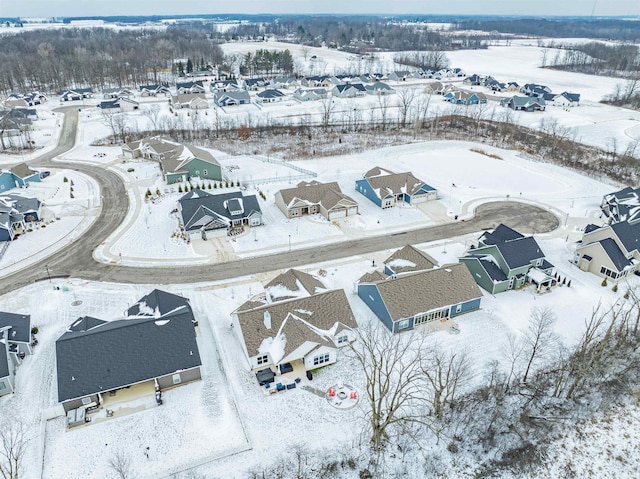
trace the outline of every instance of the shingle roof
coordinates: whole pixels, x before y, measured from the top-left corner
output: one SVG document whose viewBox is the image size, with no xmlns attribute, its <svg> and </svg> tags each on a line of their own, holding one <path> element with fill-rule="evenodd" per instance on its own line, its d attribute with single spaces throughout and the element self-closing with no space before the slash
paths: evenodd
<svg viewBox="0 0 640 479">
<path fill-rule="evenodd" d="M 263 98 L 276 98 L 285 96 L 284 93 L 276 89 L 267 89 L 263 91 L 262 91 L 257 94 L 258 97 Z"/>
<path fill-rule="evenodd" d="M 614 265 L 619 272 L 623 271 L 626 267 L 632 265 L 631 261 L 627 259 L 623 252 L 620 249 L 617 243 L 613 239 L 609 238 L 605 238 L 599 242 Z"/>
<path fill-rule="evenodd" d="M 127 310 L 127 316 L 155 316 L 153 317 L 163 316 L 180 308 L 185 307 L 191 312 L 189 300 L 184 297 L 163 291 L 155 288 L 153 291 L 143 297 L 136 303 Z"/>
<path fill-rule="evenodd" d="M 68 329 L 69 331 L 78 332 L 84 332 L 101 325 L 107 322 L 97 318 L 86 316 L 77 319 L 74 323 L 72 323 Z"/>
<path fill-rule="evenodd" d="M 272 302 L 298 297 L 302 294 L 307 295 L 311 295 L 326 291 L 326 286 L 316 277 L 304 272 L 294 269 L 290 269 L 279 275 L 264 286 Z"/>
<path fill-rule="evenodd" d="M 507 280 L 507 276 L 500 268 L 490 256 L 478 254 L 473 254 L 460 258 L 462 259 L 469 258 L 473 258 L 477 259 L 482 267 L 490 278 L 495 281 L 500 282 Z"/>
<path fill-rule="evenodd" d="M 369 272 L 365 273 L 358 281 L 358 283 L 372 283 L 377 282 L 383 280 L 387 278 L 387 276 L 380 271 L 376 269 L 376 270 Z"/>
<path fill-rule="evenodd" d="M 184 227 L 186 231 L 200 230 L 204 226 L 212 221 L 220 221 L 226 224 L 231 220 L 247 218 L 255 212 L 262 213 L 256 195 L 251 195 L 243 196 L 242 192 L 233 192 L 214 195 L 209 194 L 200 190 L 193 190 L 183 197 L 178 202 L 180 206 L 179 210 L 181 214 Z M 228 201 L 234 199 L 242 199 L 243 211 L 239 214 L 232 214 Z M 194 198 L 193 191 L 198 192 L 199 196 Z"/>
<path fill-rule="evenodd" d="M 295 200 L 301 200 L 313 204 L 321 204 L 325 209 L 329 210 L 341 202 L 356 206 L 357 202 L 347 195 L 342 192 L 340 187 L 337 182 L 321 183 L 316 181 L 306 182 L 302 181 L 295 188 L 283 189 L 278 192 L 281 196 L 285 205 L 289 205 Z"/>
<path fill-rule="evenodd" d="M 192 321 L 193 317 L 188 311 L 180 314 L 168 315 L 161 319 L 130 319 L 111 321 L 85 332 L 66 331 L 56 342 L 56 354 L 58 389 L 58 398 L 60 402 L 118 388 L 184 370 L 200 366 L 201 362 Z"/>
<path fill-rule="evenodd" d="M 346 328 L 358 328 L 344 290 L 332 290 L 314 295 L 259 306 L 254 309 L 241 311 L 237 313 L 242 333 L 249 356 L 257 355 L 260 347 L 266 339 L 275 337 L 283 322 L 291 313 L 320 330 L 329 331 L 337 325 L 336 333 Z M 294 326 L 292 321 L 285 332 L 286 345 L 283 358 L 308 340 L 317 342 L 320 337 L 312 328 L 301 324 Z M 266 310 L 270 313 L 271 329 L 266 328 L 264 318 Z"/>
<path fill-rule="evenodd" d="M 544 254 L 533 237 L 524 237 L 521 238 L 501 243 L 495 245 L 499 250 L 510 269 L 515 269 L 529 264 L 534 260 L 544 258 Z"/>
<path fill-rule="evenodd" d="M 391 278 L 375 283 L 391 317 L 395 320 L 411 317 L 416 314 L 461 303 L 482 297 L 482 293 L 465 265 L 458 263 L 451 265 L 446 265 L 436 269 L 403 275 L 395 278 Z"/>
<path fill-rule="evenodd" d="M 631 223 L 625 221 L 612 224 L 611 227 L 614 232 L 624 246 L 628 253 L 635 251 L 640 252 L 640 223 Z"/>
<path fill-rule="evenodd" d="M 403 193 L 414 194 L 424 187 L 428 190 L 435 190 L 433 188 L 417 178 L 411 172 L 397 173 L 393 172 L 380 167 L 375 167 L 365 173 L 364 177 L 369 183 L 374 190 L 380 190 L 380 198 L 389 194 L 398 195 Z"/>
<path fill-rule="evenodd" d="M 22 179 L 26 178 L 33 175 L 37 173 L 37 171 L 33 170 L 25 163 L 20 163 L 9 169 L 13 174 Z"/>
<path fill-rule="evenodd" d="M 478 240 L 485 244 L 492 245 L 498 243 L 512 240 L 521 238 L 525 237 L 523 235 L 509 227 L 503 224 L 499 224 L 493 231 L 489 232 L 488 231 L 482 234 Z"/>
<path fill-rule="evenodd" d="M 9 376 L 9 368 L 8 359 L 7 355 L 5 351 L 6 346 L 2 340 L 2 334 L 0 331 L 0 378 L 3 378 Z"/>
<path fill-rule="evenodd" d="M 0 312 L 0 328 L 7 326 L 11 326 L 11 329 L 8 333 L 8 340 L 13 341 L 28 343 L 31 341 L 31 324 L 30 315 L 24 315 L 5 312 Z"/>
<path fill-rule="evenodd" d="M 384 261 L 384 264 L 396 273 L 400 273 L 430 269 L 437 265 L 437 261 L 424 252 L 410 245 L 406 245 L 406 246 L 396 251 Z"/>
</svg>

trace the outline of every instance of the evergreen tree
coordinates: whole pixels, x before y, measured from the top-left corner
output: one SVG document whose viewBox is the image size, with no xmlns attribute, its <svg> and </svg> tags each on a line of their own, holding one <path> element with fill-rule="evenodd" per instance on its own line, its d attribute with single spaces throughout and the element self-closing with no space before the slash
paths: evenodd
<svg viewBox="0 0 640 479">
<path fill-rule="evenodd" d="M 188 58 L 186 68 L 186 73 L 190 73 L 193 72 L 193 63 L 191 59 L 192 58 Z"/>
</svg>

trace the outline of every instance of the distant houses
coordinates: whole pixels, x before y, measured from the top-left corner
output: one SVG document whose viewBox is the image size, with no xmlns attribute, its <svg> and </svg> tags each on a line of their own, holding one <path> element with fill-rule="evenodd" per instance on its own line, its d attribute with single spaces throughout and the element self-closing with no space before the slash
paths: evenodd
<svg viewBox="0 0 640 479">
<path fill-rule="evenodd" d="M 256 195 L 245 195 L 241 192 L 236 192 L 212 194 L 199 189 L 193 189 L 178 200 L 178 211 L 183 229 L 191 238 L 200 237 L 205 240 L 209 237 L 222 236 L 232 236 L 243 232 L 245 227 L 253 228 L 262 224 L 262 214 Z"/>
<path fill-rule="evenodd" d="M 349 83 L 345 84 L 339 84 L 334 86 L 332 90 L 332 96 L 339 98 L 349 98 L 362 97 L 366 95 L 367 91 L 364 85 L 360 83 Z"/>
<path fill-rule="evenodd" d="M 124 158 L 141 158 L 158 161 L 160 165 L 165 181 L 169 184 L 188 181 L 193 178 L 217 180 L 222 180 L 222 172 L 221 167 L 217 160 L 207 151 L 192 145 L 185 145 L 159 137 L 148 137 L 140 140 L 127 143 L 122 146 L 122 150 Z"/>
<path fill-rule="evenodd" d="M 294 188 L 284 189 L 277 192 L 275 196 L 275 202 L 279 209 L 289 218 L 295 218 L 318 213 L 330 221 L 335 219 L 358 214 L 358 203 L 343 192 L 337 182 L 321 183 L 316 181 L 306 182 L 302 181 Z"/>
<path fill-rule="evenodd" d="M 80 411 L 83 418 L 86 412 L 103 404 L 107 395 L 117 395 L 119 390 L 146 383 L 152 390 L 161 391 L 201 378 L 201 363 L 194 326 L 194 317 L 191 308 L 170 299 L 162 302 L 176 303 L 176 309 L 163 312 L 151 305 L 144 298 L 139 302 L 137 314 L 110 321 L 89 317 L 78 317 L 56 341 L 56 368 L 58 399 L 67 413 L 73 410 Z M 160 295 L 175 296 L 160 291 Z"/>
<path fill-rule="evenodd" d="M 430 200 L 437 199 L 437 190 L 416 177 L 411 172 L 396 173 L 380 167 L 375 167 L 364 174 L 363 179 L 356 180 L 354 189 L 383 209 L 393 207 L 399 202 L 403 202 L 411 205 Z"/>
<path fill-rule="evenodd" d="M 220 107 L 224 107 L 247 104 L 251 104 L 251 99 L 248 91 L 242 90 L 236 90 L 234 91 L 215 91 L 213 98 L 214 104 Z"/>
<path fill-rule="evenodd" d="M 167 96 L 171 93 L 168 84 L 151 84 L 149 85 L 143 85 L 139 87 L 139 92 L 141 97 L 155 97 L 159 95 Z"/>
<path fill-rule="evenodd" d="M 192 81 L 190 82 L 180 82 L 176 83 L 176 93 L 179 97 L 179 95 L 197 94 L 204 94 L 206 91 L 202 81 Z"/>
<path fill-rule="evenodd" d="M 337 350 L 355 339 L 354 330 L 358 327 L 344 290 L 328 290 L 320 278 L 295 270 L 289 270 L 275 278 L 264 286 L 265 292 L 256 296 L 242 305 L 232 313 L 233 328 L 239 340 L 248 363 L 251 369 L 273 368 L 282 373 L 293 370 L 310 371 L 335 363 L 337 359 Z"/>
<path fill-rule="evenodd" d="M 104 111 L 124 112 L 138 110 L 139 108 L 139 102 L 136 101 L 127 97 L 120 97 L 110 100 L 105 100 L 100 103 L 99 108 Z"/>
<path fill-rule="evenodd" d="M 62 92 L 60 96 L 60 101 L 62 102 L 84 100 L 82 99 L 93 98 L 93 88 L 76 88 L 74 89 L 68 89 Z"/>
<path fill-rule="evenodd" d="M 327 98 L 327 93 L 326 89 L 322 88 L 298 88 L 294 93 L 293 98 L 297 100 L 302 102 L 313 101 L 317 101 L 322 100 Z"/>
<path fill-rule="evenodd" d="M 205 109 L 209 108 L 209 104 L 205 94 L 203 93 L 188 93 L 186 94 L 180 94 L 171 97 L 171 104 L 173 108 L 180 109 L 185 108 L 195 110 Z"/>
<path fill-rule="evenodd" d="M 284 93 L 277 89 L 271 88 L 259 92 L 256 96 L 256 102 L 261 103 L 271 103 L 283 101 L 286 97 Z"/>
<path fill-rule="evenodd" d="M 478 244 L 468 249 L 466 255 L 460 258 L 460 262 L 466 265 L 475 281 L 484 289 L 492 294 L 519 288 L 529 283 L 533 283 L 539 292 L 545 291 L 558 283 L 552 275 L 554 267 L 551 263 L 547 261 L 541 248 L 533 237 L 527 237 L 503 224 L 501 224 L 492 231 L 483 233 L 478 239 Z"/>
<path fill-rule="evenodd" d="M 506 107 L 511 108 L 512 110 L 529 112 L 540 111 L 544 111 L 546 107 L 546 102 L 543 97 L 519 96 L 516 95 L 510 98 L 505 98 L 501 100 L 500 105 Z"/>
</svg>

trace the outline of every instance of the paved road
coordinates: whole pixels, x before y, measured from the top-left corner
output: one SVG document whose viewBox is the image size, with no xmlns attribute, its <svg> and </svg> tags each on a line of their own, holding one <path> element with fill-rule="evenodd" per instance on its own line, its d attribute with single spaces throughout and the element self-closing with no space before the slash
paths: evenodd
<svg viewBox="0 0 640 479">
<path fill-rule="evenodd" d="M 403 246 L 410 243 L 420 243 L 441 240 L 495 227 L 498 223 L 504 223 L 516 229 L 538 233 L 552 231 L 560 225 L 558 219 L 553 213 L 536 206 L 515 202 L 496 202 L 483 204 L 477 208 L 475 217 L 464 221 L 429 227 L 402 233 L 394 233 L 305 249 L 261 257 L 235 260 L 230 262 L 212 265 L 180 267 L 132 267 L 99 263 L 92 258 L 92 251 L 117 228 L 124 219 L 128 209 L 128 199 L 123 182 L 117 175 L 98 166 L 59 162 L 51 163 L 53 157 L 66 151 L 74 144 L 78 118 L 77 110 L 67 110 L 60 142 L 55 150 L 32 162 L 38 165 L 69 168 L 90 175 L 99 183 L 103 197 L 100 215 L 91 227 L 73 243 L 53 256 L 30 266 L 21 272 L 0 279 L 0 292 L 5 293 L 39 280 L 47 280 L 46 265 L 53 276 L 68 276 L 90 280 L 137 284 L 180 284 L 229 279 L 247 275 L 371 253 L 385 249 Z"/>
</svg>

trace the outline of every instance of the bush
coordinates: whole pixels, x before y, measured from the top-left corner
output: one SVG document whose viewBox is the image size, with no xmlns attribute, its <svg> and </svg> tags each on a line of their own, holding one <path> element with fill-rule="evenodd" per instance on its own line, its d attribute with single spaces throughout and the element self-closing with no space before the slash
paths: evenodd
<svg viewBox="0 0 640 479">
<path fill-rule="evenodd" d="M 604 278 L 601 284 L 602 287 L 606 287 L 607 286 L 607 282 L 606 278 Z"/>
<path fill-rule="evenodd" d="M 612 290 L 615 294 L 618 290 L 618 285 L 617 283 L 613 285 Z"/>
<path fill-rule="evenodd" d="M 179 193 L 183 193 L 182 185 L 179 185 L 178 190 Z"/>
<path fill-rule="evenodd" d="M 31 329 L 31 334 L 34 335 L 38 333 L 39 332 L 39 328 L 37 326 L 33 326 Z"/>
<path fill-rule="evenodd" d="M 129 168 L 128 167 L 127 172 L 131 173 L 135 171 L 134 168 Z"/>
<path fill-rule="evenodd" d="M 155 193 L 156 193 L 157 196 L 160 196 L 161 194 L 161 192 L 159 188 L 157 188 Z"/>
<path fill-rule="evenodd" d="M 145 194 L 145 198 L 147 198 L 148 199 L 152 194 L 150 189 L 147 189 Z"/>
<path fill-rule="evenodd" d="M 63 182 L 66 182 L 64 183 L 68 182 L 68 178 L 66 176 L 63 178 Z"/>
</svg>

